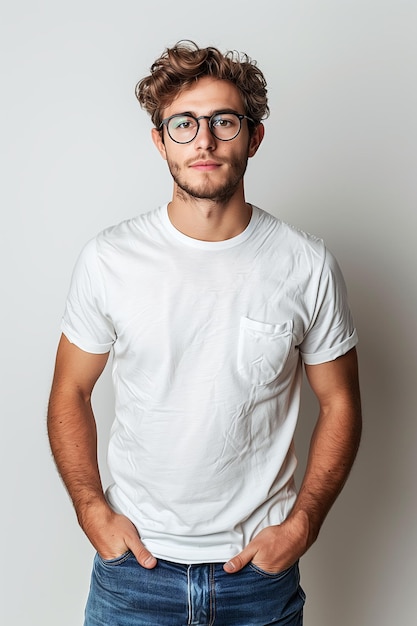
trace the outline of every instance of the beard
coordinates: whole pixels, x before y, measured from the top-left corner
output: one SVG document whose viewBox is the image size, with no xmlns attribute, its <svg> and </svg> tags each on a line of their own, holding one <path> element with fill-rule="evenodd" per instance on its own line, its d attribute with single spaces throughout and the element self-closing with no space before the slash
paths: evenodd
<svg viewBox="0 0 417 626">
<path fill-rule="evenodd" d="M 204 178 L 198 183 L 192 183 L 186 180 L 181 173 L 181 168 L 179 164 L 168 159 L 167 161 L 170 172 L 178 188 L 187 196 L 192 198 L 209 200 L 223 204 L 228 202 L 232 198 L 244 175 L 247 167 L 248 155 L 243 156 L 245 157 L 232 159 L 228 164 L 230 169 L 228 178 L 225 182 L 216 183 L 210 180 L 210 173 L 204 174 Z"/>
</svg>

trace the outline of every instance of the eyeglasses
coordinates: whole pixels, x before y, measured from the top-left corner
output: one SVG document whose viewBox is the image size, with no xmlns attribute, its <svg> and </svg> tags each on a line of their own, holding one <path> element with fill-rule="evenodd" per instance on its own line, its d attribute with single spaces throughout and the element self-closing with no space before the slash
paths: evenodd
<svg viewBox="0 0 417 626">
<path fill-rule="evenodd" d="M 169 136 L 174 142 L 181 144 L 189 143 L 194 140 L 198 133 L 201 119 L 208 119 L 208 126 L 213 136 L 222 141 L 228 141 L 232 140 L 238 136 L 240 132 L 243 119 L 247 119 L 251 123 L 255 124 L 254 120 L 245 115 L 232 112 L 224 112 L 218 112 L 210 116 L 202 116 L 196 117 L 188 113 L 175 114 L 163 120 L 157 130 L 161 130 L 164 124 L 166 126 Z"/>
</svg>

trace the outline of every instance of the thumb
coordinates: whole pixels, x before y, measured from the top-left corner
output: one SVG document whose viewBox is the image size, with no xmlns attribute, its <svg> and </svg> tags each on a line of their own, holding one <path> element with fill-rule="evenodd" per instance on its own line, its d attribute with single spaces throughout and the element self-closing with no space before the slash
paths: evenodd
<svg viewBox="0 0 417 626">
<path fill-rule="evenodd" d="M 231 574 L 239 571 L 249 563 L 253 558 L 256 552 L 256 551 L 247 546 L 244 550 L 228 561 L 223 567 L 226 572 Z"/>
<path fill-rule="evenodd" d="M 134 555 L 141 566 L 147 569 L 151 569 L 155 567 L 157 563 L 157 559 L 148 551 L 142 542 L 138 537 L 136 540 L 129 542 L 128 548 Z"/>
</svg>

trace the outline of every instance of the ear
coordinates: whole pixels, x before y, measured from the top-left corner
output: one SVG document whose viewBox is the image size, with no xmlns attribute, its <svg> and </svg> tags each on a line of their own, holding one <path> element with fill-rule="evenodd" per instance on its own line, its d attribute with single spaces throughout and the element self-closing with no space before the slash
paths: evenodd
<svg viewBox="0 0 417 626">
<path fill-rule="evenodd" d="M 165 145 L 162 139 L 162 134 L 163 130 L 161 131 L 157 130 L 156 128 L 152 128 L 151 133 L 153 142 L 164 160 L 166 160 L 166 152 Z"/>
<path fill-rule="evenodd" d="M 257 151 L 264 137 L 264 133 L 265 131 L 263 123 L 259 123 L 255 128 L 253 133 L 251 136 L 249 144 L 249 151 L 248 156 L 253 157 Z"/>
</svg>

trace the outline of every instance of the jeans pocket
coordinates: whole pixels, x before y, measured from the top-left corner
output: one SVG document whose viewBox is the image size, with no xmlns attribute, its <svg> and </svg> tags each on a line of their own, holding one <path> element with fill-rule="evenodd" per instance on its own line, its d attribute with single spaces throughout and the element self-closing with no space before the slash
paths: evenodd
<svg viewBox="0 0 417 626">
<path fill-rule="evenodd" d="M 261 576 L 269 578 L 273 578 L 277 580 L 283 578 L 292 572 L 296 568 L 297 564 L 295 564 L 284 570 L 275 573 L 264 570 L 258 566 L 253 563 L 249 563 L 248 566 L 251 570 L 255 572 Z"/>
<path fill-rule="evenodd" d="M 104 559 L 98 552 L 97 554 L 97 558 L 99 562 L 106 566 L 110 566 L 112 567 L 120 565 L 126 561 L 132 554 L 130 550 L 128 550 L 119 556 L 111 559 Z"/>
</svg>

